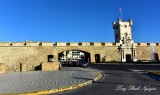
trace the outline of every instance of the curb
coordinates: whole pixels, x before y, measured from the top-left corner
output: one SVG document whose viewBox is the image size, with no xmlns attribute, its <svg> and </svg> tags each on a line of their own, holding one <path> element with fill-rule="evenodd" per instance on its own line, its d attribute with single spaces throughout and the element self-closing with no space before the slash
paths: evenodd
<svg viewBox="0 0 160 95">
<path fill-rule="evenodd" d="M 90 80 L 86 82 L 79 84 L 65 87 L 55 89 L 51 90 L 47 90 L 34 92 L 27 92 L 29 93 L 25 92 L 27 93 L 12 94 L 0 94 L 1 95 L 39 95 L 52 94 L 60 92 L 62 92 L 74 89 L 85 87 L 95 82 L 96 81 L 97 81 L 102 78 L 102 74 L 100 73 L 97 74 L 99 75 L 95 76 L 97 77 L 92 80 Z"/>
<path fill-rule="evenodd" d="M 153 76 L 160 77 L 160 72 L 154 71 L 148 71 L 148 74 L 155 75 Z"/>
<path fill-rule="evenodd" d="M 155 71 L 149 71 L 146 73 L 144 74 L 158 81 L 160 81 L 160 72 L 158 71 L 159 72 Z"/>
</svg>

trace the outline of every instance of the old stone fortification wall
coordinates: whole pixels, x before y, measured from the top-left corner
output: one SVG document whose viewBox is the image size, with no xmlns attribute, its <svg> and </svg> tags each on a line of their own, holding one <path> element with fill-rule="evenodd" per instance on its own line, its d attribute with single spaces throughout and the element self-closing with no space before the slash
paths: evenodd
<svg viewBox="0 0 160 95">
<path fill-rule="evenodd" d="M 91 62 L 95 62 L 95 55 L 98 54 L 100 55 L 100 59 L 102 62 L 102 57 L 105 57 L 106 61 L 111 61 L 115 60 L 117 61 L 121 61 L 121 55 L 119 50 L 118 47 L 121 44 L 117 43 L 108 43 L 88 42 L 84 42 L 76 43 L 72 42 L 68 43 L 60 42 L 55 43 L 49 42 L 22 42 L 16 43 L 10 42 L 4 43 L 0 43 L 0 63 L 1 63 L 0 67 L 3 73 L 5 69 L 5 72 L 19 72 L 20 70 L 23 71 L 35 70 L 36 67 L 42 65 L 40 64 L 44 64 L 42 66 L 44 70 L 54 70 L 58 70 L 59 65 L 58 62 L 58 54 L 64 51 L 69 50 L 79 50 L 84 51 L 89 53 L 90 55 Z M 149 43 L 135 43 L 137 50 L 136 48 L 137 59 L 142 60 L 151 60 L 151 44 Z M 158 54 L 158 58 L 159 58 L 160 52 L 160 44 L 158 43 L 154 43 L 155 52 Z M 49 63 L 48 60 L 48 55 L 53 55 L 54 57 L 54 62 Z M 21 63 L 22 65 L 23 63 L 22 68 L 25 68 L 25 70 L 21 70 Z M 55 68 L 50 68 L 50 67 L 54 67 Z M 5 63 L 5 67 L 4 65 Z"/>
<path fill-rule="evenodd" d="M 137 59 L 140 60 L 150 60 L 148 61 L 152 60 L 151 46 L 151 43 L 136 43 L 137 49 L 136 48 L 137 52 L 136 55 L 137 53 Z M 160 43 L 154 43 L 155 54 L 156 52 L 158 54 L 158 58 L 160 58 Z"/>
<path fill-rule="evenodd" d="M 0 43 L 0 63 L 4 63 L 5 65 L 5 72 L 19 72 L 20 70 L 20 64 L 24 64 L 26 65 L 25 69 L 27 69 L 22 71 L 36 70 L 35 69 L 36 67 L 43 63 L 47 63 L 48 61 L 47 56 L 51 54 L 53 54 L 54 50 L 53 51 L 53 47 L 49 46 L 52 44 L 50 43 L 40 43 L 37 42 L 33 43 Z M 56 71 L 57 67 L 57 63 L 54 63 L 56 68 L 55 69 Z"/>
<path fill-rule="evenodd" d="M 0 63 L 4 63 L 5 65 L 5 72 L 17 72 L 21 71 L 21 65 L 23 63 L 22 68 L 24 68 L 27 70 L 22 70 L 23 71 L 35 70 L 36 67 L 43 63 L 46 63 L 46 65 L 42 65 L 46 71 L 48 66 L 49 67 L 50 67 L 48 64 L 48 55 L 53 55 L 54 57 L 54 62 L 49 64 L 54 64 L 56 65 L 51 65 L 57 68 L 54 69 L 57 69 L 58 67 L 58 53 L 68 50 L 81 50 L 90 53 L 91 61 L 91 62 L 95 62 L 95 54 L 99 54 L 101 58 L 105 56 L 106 57 L 106 61 L 119 60 L 120 62 L 120 53 L 118 49 L 119 44 L 117 43 L 89 43 L 85 42 L 81 43 L 73 43 L 75 42 L 68 43 L 64 43 L 60 42 L 58 43 L 42 42 L 20 42 L 18 43 L 8 42 L 6 43 L 0 43 Z M 53 69 L 51 68 L 50 68 L 48 69 Z"/>
</svg>

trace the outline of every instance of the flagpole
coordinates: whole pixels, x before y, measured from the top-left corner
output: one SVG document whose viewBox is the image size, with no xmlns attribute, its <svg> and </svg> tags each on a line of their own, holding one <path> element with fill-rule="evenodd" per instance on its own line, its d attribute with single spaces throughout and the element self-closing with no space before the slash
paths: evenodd
<svg viewBox="0 0 160 95">
<path fill-rule="evenodd" d="M 121 11 L 121 21 L 122 19 L 122 9 Z"/>
<path fill-rule="evenodd" d="M 119 7 L 120 15 L 121 21 L 122 19 L 122 8 L 120 8 Z"/>
</svg>

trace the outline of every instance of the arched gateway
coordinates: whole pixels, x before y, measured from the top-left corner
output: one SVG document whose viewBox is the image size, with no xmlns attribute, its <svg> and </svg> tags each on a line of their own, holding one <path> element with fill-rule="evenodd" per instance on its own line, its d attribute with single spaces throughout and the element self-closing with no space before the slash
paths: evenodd
<svg viewBox="0 0 160 95">
<path fill-rule="evenodd" d="M 68 50 L 58 53 L 58 61 L 63 65 L 71 65 L 82 66 L 84 64 L 90 63 L 91 62 L 90 53 L 88 52 L 76 49 L 77 50 L 74 49 L 72 50 Z"/>
</svg>

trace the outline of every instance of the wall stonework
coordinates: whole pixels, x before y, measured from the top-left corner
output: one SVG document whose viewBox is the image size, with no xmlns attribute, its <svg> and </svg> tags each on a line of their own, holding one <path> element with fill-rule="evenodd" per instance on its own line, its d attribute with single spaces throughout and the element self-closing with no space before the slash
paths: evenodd
<svg viewBox="0 0 160 95">
<path fill-rule="evenodd" d="M 44 63 L 48 64 L 48 55 L 53 55 L 54 57 L 54 62 L 50 64 L 58 64 L 56 65 L 58 66 L 59 62 L 58 61 L 58 54 L 64 51 L 71 50 L 78 50 L 86 52 L 88 52 L 90 55 L 91 62 L 95 62 L 95 54 L 99 54 L 101 58 L 100 59 L 105 56 L 106 57 L 106 61 L 110 61 L 115 60 L 120 61 L 120 54 L 118 48 L 118 46 L 111 44 L 109 46 L 103 45 L 100 43 L 96 43 L 95 46 L 90 44 L 91 43 L 82 43 L 81 47 L 74 44 L 76 43 L 72 43 L 71 42 L 72 46 L 65 46 L 58 44 L 58 46 L 50 46 L 53 44 L 49 43 L 45 43 L 45 46 L 42 42 L 42 45 L 38 45 L 38 41 L 37 43 L 34 43 L 26 44 L 24 42 L 22 47 L 22 43 L 14 43 L 14 46 L 6 46 L 7 43 L 3 44 L 5 46 L 0 46 L 0 63 L 4 63 L 6 68 L 5 69 L 6 72 L 15 72 L 26 71 L 35 70 L 36 68 L 37 67 Z M 46 71 L 46 67 L 50 65 L 45 65 L 41 66 L 44 67 Z M 54 68 L 51 69 L 55 70 L 59 70 L 58 69 L 59 68 L 55 66 L 57 69 Z M 43 71 L 43 68 L 42 69 Z"/>
<path fill-rule="evenodd" d="M 148 61 L 152 60 L 152 57 L 151 46 L 146 46 L 145 44 L 145 47 L 143 42 L 142 46 L 137 46 L 137 50 L 136 48 L 137 52 L 137 59 L 140 60 L 150 60 Z M 158 55 L 158 58 L 160 58 L 160 46 L 154 46 L 155 53 L 159 54 Z"/>
<path fill-rule="evenodd" d="M 5 64 L 4 63 L 0 63 L 0 73 L 5 73 Z"/>
<path fill-rule="evenodd" d="M 91 62 L 96 62 L 95 55 L 98 54 L 100 55 L 100 62 L 102 62 L 102 58 L 104 58 L 105 56 L 106 61 L 105 59 L 106 62 L 115 60 L 116 61 L 121 61 L 121 55 L 119 47 L 119 43 L 110 43 L 104 42 L 103 44 L 101 43 L 92 43 L 92 44 L 88 42 L 88 43 L 85 42 L 84 44 L 82 41 L 82 44 L 77 46 L 77 43 L 70 43 L 70 45 L 66 45 L 62 43 L 58 43 L 57 45 L 59 46 L 52 46 L 51 47 L 52 43 L 46 43 L 42 45 L 39 45 L 39 42 L 31 44 L 33 43 L 27 45 L 27 43 L 22 46 L 22 44 L 20 43 L 14 43 L 14 46 L 6 46 L 12 44 L 10 43 L 0 43 L 0 63 L 2 63 L 5 65 L 1 65 L 1 68 L 2 72 L 16 72 L 25 71 L 36 70 L 37 67 L 41 66 L 42 70 L 58 70 L 59 68 L 58 54 L 64 51 L 71 50 L 78 50 L 82 51 L 87 52 L 90 54 L 90 58 Z M 144 43 L 141 44 L 135 43 L 136 45 L 136 51 L 137 59 L 140 60 L 151 60 L 152 58 L 151 52 L 151 48 L 150 44 Z M 158 54 L 158 58 L 160 58 L 159 53 L 160 55 L 160 48 L 159 44 L 155 44 L 154 48 L 156 53 Z M 54 57 L 54 62 L 48 62 L 48 55 L 53 55 Z"/>
<path fill-rule="evenodd" d="M 0 63 L 5 63 L 6 67 L 6 72 L 8 71 L 15 72 L 19 72 L 20 70 L 20 63 L 25 64 L 26 64 L 26 69 L 27 71 L 31 70 L 35 70 L 35 67 L 39 65 L 41 65 L 39 64 L 45 62 L 49 61 L 47 59 L 47 55 L 51 54 L 55 54 L 54 53 L 53 47 L 48 47 L 44 46 L 46 47 L 41 46 L 33 47 L 29 47 L 23 46 L 25 47 L 0 47 Z"/>
<path fill-rule="evenodd" d="M 150 47 L 146 46 L 137 46 L 137 50 L 136 48 L 137 52 L 137 59 L 140 60 L 151 60 L 151 54 Z"/>
</svg>

